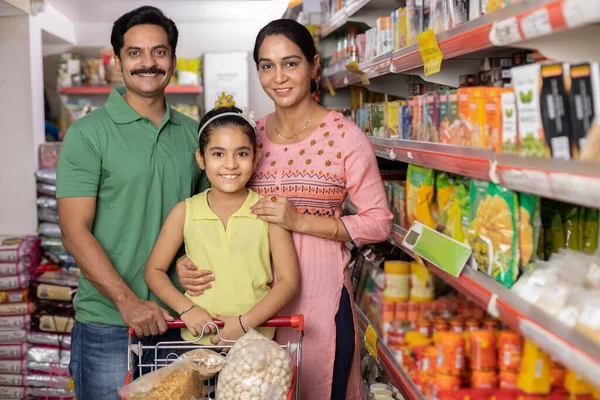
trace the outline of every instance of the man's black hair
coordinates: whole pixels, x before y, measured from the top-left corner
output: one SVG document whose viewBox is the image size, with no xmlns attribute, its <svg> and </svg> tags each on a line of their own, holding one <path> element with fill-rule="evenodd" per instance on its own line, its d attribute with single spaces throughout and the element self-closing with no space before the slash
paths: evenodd
<svg viewBox="0 0 600 400">
<path fill-rule="evenodd" d="M 178 30 L 175 23 L 170 19 L 164 15 L 162 11 L 155 7 L 149 6 L 142 6 L 123 15 L 114 22 L 111 37 L 111 42 L 115 56 L 120 57 L 120 52 L 124 44 L 124 35 L 128 30 L 137 25 L 148 24 L 160 26 L 165 30 L 168 42 L 171 48 L 171 56 L 175 58 L 176 49 L 178 38 Z"/>
</svg>

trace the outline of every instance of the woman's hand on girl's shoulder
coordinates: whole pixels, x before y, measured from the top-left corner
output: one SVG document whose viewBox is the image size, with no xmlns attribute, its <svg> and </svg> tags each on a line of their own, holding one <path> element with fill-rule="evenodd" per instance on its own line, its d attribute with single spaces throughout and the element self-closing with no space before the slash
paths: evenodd
<svg viewBox="0 0 600 400">
<path fill-rule="evenodd" d="M 285 197 L 277 195 L 272 195 L 261 198 L 251 209 L 252 213 L 256 215 L 263 221 L 276 224 L 287 230 L 295 232 L 300 232 L 301 227 L 302 215 L 290 201 Z"/>
</svg>

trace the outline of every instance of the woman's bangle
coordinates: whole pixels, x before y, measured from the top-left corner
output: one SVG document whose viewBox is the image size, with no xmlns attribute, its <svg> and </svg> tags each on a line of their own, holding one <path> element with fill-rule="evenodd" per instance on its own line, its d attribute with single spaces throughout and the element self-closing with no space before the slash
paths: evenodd
<svg viewBox="0 0 600 400">
<path fill-rule="evenodd" d="M 333 234 L 326 240 L 333 240 L 338 234 L 339 230 L 339 226 L 338 219 L 334 217 L 335 227 Z"/>
<path fill-rule="evenodd" d="M 243 316 L 241 315 L 239 315 L 239 322 L 242 329 L 244 333 L 248 333 L 247 332 L 242 323 L 241 317 Z"/>
<path fill-rule="evenodd" d="M 196 307 L 196 304 L 193 304 L 191 305 L 185 309 L 180 313 L 179 314 L 180 317 L 184 314 L 189 311 L 193 308 Z"/>
</svg>

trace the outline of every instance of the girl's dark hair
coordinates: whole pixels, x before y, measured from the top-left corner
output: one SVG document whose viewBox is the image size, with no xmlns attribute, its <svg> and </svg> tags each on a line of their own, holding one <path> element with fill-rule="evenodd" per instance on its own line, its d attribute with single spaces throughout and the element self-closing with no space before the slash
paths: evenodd
<svg viewBox="0 0 600 400">
<path fill-rule="evenodd" d="M 111 43 L 115 55 L 120 58 L 120 52 L 124 44 L 124 36 L 128 30 L 137 25 L 147 24 L 156 25 L 162 27 L 166 33 L 168 42 L 171 49 L 171 56 L 175 58 L 178 39 L 178 30 L 175 23 L 163 14 L 161 10 L 155 7 L 149 6 L 142 6 L 123 15 L 114 22 L 111 35 Z"/>
<path fill-rule="evenodd" d="M 253 53 L 253 57 L 258 70 L 259 60 L 259 51 L 264 41 L 268 36 L 279 35 L 283 35 L 299 47 L 307 61 L 312 64 L 317 53 L 316 47 L 311 34 L 305 26 L 291 19 L 279 19 L 270 22 L 260 30 L 256 38 Z M 318 87 L 314 79 L 311 83 L 311 92 L 314 92 Z"/>
<path fill-rule="evenodd" d="M 257 147 L 257 142 L 255 129 L 241 116 L 242 111 L 236 107 L 224 107 L 222 108 L 214 109 L 205 114 L 199 123 L 199 129 L 203 127 L 205 123 L 214 117 L 221 114 L 230 112 L 240 114 L 240 116 L 227 115 L 217 118 L 209 123 L 201 132 L 198 139 L 199 149 L 203 156 L 207 148 L 210 137 L 214 131 L 214 130 L 225 127 L 236 127 L 242 130 L 247 135 L 250 140 L 253 150 L 256 151 Z"/>
</svg>

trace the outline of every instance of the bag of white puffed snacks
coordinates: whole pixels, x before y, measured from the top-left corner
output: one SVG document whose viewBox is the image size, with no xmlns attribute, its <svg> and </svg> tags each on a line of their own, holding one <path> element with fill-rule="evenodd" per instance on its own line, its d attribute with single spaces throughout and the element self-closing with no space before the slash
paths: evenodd
<svg viewBox="0 0 600 400">
<path fill-rule="evenodd" d="M 281 347 L 275 342 L 266 338 L 256 331 L 251 329 L 233 345 L 226 358 L 226 364 L 220 372 L 217 387 L 217 399 L 222 400 L 244 399 L 259 400 L 276 400 L 285 399 L 291 387 L 293 373 L 292 360 L 287 350 Z"/>
</svg>

